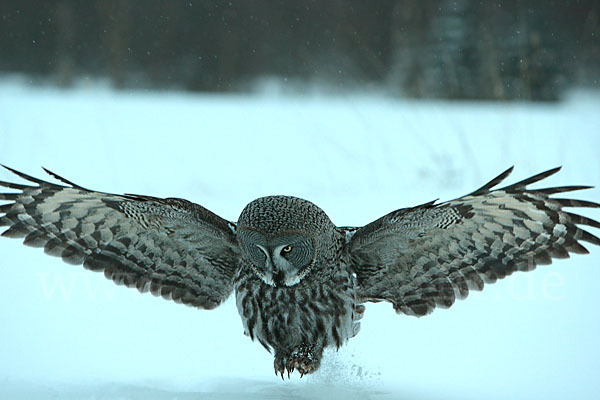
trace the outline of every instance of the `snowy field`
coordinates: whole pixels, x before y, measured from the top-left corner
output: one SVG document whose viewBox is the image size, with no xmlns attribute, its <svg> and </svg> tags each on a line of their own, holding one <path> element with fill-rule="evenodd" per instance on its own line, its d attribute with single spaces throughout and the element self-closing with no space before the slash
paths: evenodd
<svg viewBox="0 0 600 400">
<path fill-rule="evenodd" d="M 114 285 L 99 275 L 65 263 L 12 240 L 0 238 L 0 399 L 342 399 L 600 399 L 600 289 L 600 248 L 588 247 L 592 254 L 563 260 L 529 273 L 516 274 L 446 309 L 419 319 L 395 314 L 389 304 L 368 304 L 361 333 L 338 352 L 327 353 L 322 370 L 301 380 L 297 374 L 284 382 L 273 375 L 272 356 L 245 336 L 232 298 L 214 312 L 197 310 Z M 289 194 L 309 199 L 324 209 L 337 225 L 363 225 L 397 208 L 419 204 L 437 198 L 447 200 L 470 192 L 512 165 L 516 166 L 509 183 L 562 164 L 563 170 L 539 186 L 579 184 L 600 185 L 600 94 L 577 92 L 562 104 L 474 103 L 403 101 L 373 94 L 341 96 L 209 95 L 145 92 L 118 92 L 96 85 L 63 91 L 47 87 L 31 87 L 16 79 L 0 81 L 0 162 L 43 178 L 42 165 L 79 184 L 102 191 L 180 197 L 194 201 L 234 222 L 247 201 L 268 194 Z M 572 194 L 576 198 L 600 201 L 600 188 Z M 599 210 L 582 210 L 584 214 L 600 220 Z M 3 169 L 0 180 L 19 180 Z"/>
</svg>

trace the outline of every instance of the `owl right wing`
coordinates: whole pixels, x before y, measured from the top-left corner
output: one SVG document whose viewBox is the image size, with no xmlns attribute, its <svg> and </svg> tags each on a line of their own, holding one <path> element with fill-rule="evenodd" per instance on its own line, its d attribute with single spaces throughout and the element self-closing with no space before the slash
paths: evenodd
<svg viewBox="0 0 600 400">
<path fill-rule="evenodd" d="M 82 265 L 87 269 L 104 272 L 105 276 L 117 283 L 188 305 L 206 309 L 213 309 L 229 296 L 233 289 L 233 281 L 239 261 L 239 252 L 236 240 L 236 226 L 197 204 L 181 199 L 131 195 L 115 195 L 88 190 L 48 171 L 47 172 L 69 186 L 53 184 L 5 167 L 17 175 L 36 185 L 26 185 L 0 181 L 0 186 L 18 190 L 12 193 L 0 193 L 0 199 L 9 202 L 0 206 L 0 226 L 8 226 L 1 236 L 24 239 L 24 244 L 43 248 L 48 254 L 62 257 L 65 262 Z"/>
<path fill-rule="evenodd" d="M 527 186 L 557 172 L 558 168 L 540 174 L 503 188 L 491 190 L 511 172 L 511 168 L 471 194 L 454 200 L 438 204 L 432 202 L 416 207 L 397 210 L 363 227 L 345 229 L 348 240 L 347 247 L 359 285 L 359 293 L 364 301 L 390 301 L 398 312 L 419 316 L 428 314 L 436 307 L 448 308 L 458 299 L 465 298 L 470 290 L 482 290 L 485 283 L 492 283 L 518 270 L 525 271 L 534 269 L 537 264 L 549 264 L 553 258 L 568 258 L 570 253 L 588 253 L 579 241 L 600 245 L 600 239 L 576 225 L 585 225 L 600 228 L 600 223 L 589 218 L 568 212 L 562 207 L 588 207 L 599 208 L 600 204 L 587 201 L 549 197 L 553 194 L 588 188 L 584 186 L 571 186 L 529 190 Z"/>
</svg>

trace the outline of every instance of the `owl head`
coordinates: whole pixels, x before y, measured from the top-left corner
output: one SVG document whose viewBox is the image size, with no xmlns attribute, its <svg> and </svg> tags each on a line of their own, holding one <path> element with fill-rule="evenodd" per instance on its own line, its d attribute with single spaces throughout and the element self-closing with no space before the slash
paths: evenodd
<svg viewBox="0 0 600 400">
<path fill-rule="evenodd" d="M 334 225 L 321 209 L 307 200 L 289 196 L 269 196 L 256 199 L 245 207 L 238 220 L 238 238 L 244 258 L 250 262 L 250 268 L 266 283 L 272 286 L 293 286 L 301 282 L 330 251 L 332 238 L 336 230 Z"/>
</svg>

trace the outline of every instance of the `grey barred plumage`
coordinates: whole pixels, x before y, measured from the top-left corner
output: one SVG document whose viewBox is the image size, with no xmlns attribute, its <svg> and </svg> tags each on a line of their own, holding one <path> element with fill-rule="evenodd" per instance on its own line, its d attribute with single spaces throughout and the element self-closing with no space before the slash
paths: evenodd
<svg viewBox="0 0 600 400">
<path fill-rule="evenodd" d="M 61 257 L 64 261 L 98 271 L 117 283 L 195 307 L 209 309 L 219 306 L 234 290 L 245 333 L 273 353 L 276 374 L 298 370 L 302 375 L 319 369 L 324 347 L 338 348 L 358 333 L 365 302 L 389 301 L 398 313 L 423 316 L 440 307 L 447 308 L 473 290 L 482 290 L 485 283 L 492 283 L 517 271 L 528 271 L 555 258 L 568 258 L 570 253 L 588 253 L 581 241 L 600 245 L 600 239 L 577 225 L 600 228 L 600 222 L 565 211 L 566 207 L 600 207 L 591 201 L 549 197 L 554 194 L 589 188 L 585 185 L 535 189 L 526 187 L 557 172 L 556 168 L 500 189 L 493 189 L 512 172 L 511 168 L 471 194 L 439 204 L 432 202 L 395 211 L 363 227 L 336 227 L 319 207 L 306 200 L 288 196 L 272 196 L 256 199 L 245 207 L 236 223 L 225 220 L 201 206 L 182 199 L 104 193 L 86 189 L 48 171 L 64 185 L 51 183 L 8 169 L 32 185 L 0 181 L 0 185 L 15 191 L 0 194 L 0 226 L 8 227 L 1 236 L 23 238 L 26 245 L 44 248 L 46 253 Z"/>
</svg>

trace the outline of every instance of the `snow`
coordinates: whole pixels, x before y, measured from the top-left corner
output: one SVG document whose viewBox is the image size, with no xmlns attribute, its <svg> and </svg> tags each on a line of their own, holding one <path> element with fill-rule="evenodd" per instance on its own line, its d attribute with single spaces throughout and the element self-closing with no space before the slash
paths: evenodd
<svg viewBox="0 0 600 400">
<path fill-rule="evenodd" d="M 540 185 L 600 184 L 600 93 L 577 91 L 564 103 L 549 104 L 406 101 L 375 94 L 329 95 L 199 95 L 175 93 L 113 91 L 96 83 L 65 91 L 49 87 L 33 87 L 18 79 L 0 80 L 0 162 L 42 178 L 41 165 L 83 186 L 102 191 L 180 197 L 199 203 L 233 222 L 245 204 L 256 197 L 271 194 L 287 194 L 307 198 L 323 208 L 337 225 L 363 225 L 390 211 L 439 198 L 445 200 L 467 194 L 514 164 L 509 183 L 562 164 L 563 170 Z M 14 240 L 0 239 L 0 365 L 0 399 L 135 399 L 242 398 L 413 399 L 600 398 L 599 312 L 600 250 L 589 245 L 591 255 L 577 255 L 491 285 L 449 308 L 419 319 L 395 314 L 388 303 L 368 304 L 360 334 L 337 352 L 327 352 L 321 372 L 301 379 L 297 374 L 284 382 L 273 375 L 272 356 L 242 334 L 242 326 L 231 298 L 215 311 L 199 311 L 115 285 L 97 274 L 61 262 Z M 600 189 L 574 193 L 574 197 L 600 202 Z M 599 211 L 586 209 L 583 214 L 600 220 Z M 1 180 L 19 180 L 6 171 L 1 171 Z"/>
</svg>

